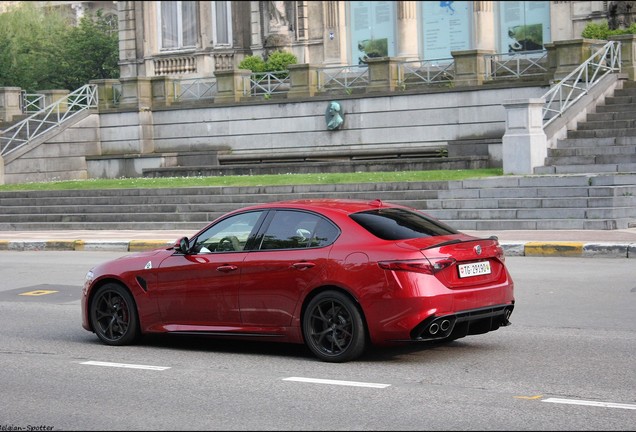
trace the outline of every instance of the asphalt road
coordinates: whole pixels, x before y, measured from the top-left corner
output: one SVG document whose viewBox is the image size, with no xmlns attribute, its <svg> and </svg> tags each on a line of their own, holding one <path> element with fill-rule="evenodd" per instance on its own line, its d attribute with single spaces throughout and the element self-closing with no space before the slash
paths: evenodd
<svg viewBox="0 0 636 432">
<path fill-rule="evenodd" d="M 512 325 L 485 335 L 470 336 L 447 345 L 409 347 L 372 350 L 358 361 L 342 364 L 323 363 L 313 358 L 304 347 L 286 344 L 233 342 L 199 338 L 151 337 L 132 347 L 106 347 L 95 336 L 80 327 L 79 293 L 85 272 L 94 264 L 124 254 L 115 252 L 0 252 L 0 430 L 176 430 L 633 430 L 636 421 L 636 273 L 632 260 L 544 257 L 509 257 L 507 261 L 516 285 L 517 306 L 511 318 Z"/>
</svg>

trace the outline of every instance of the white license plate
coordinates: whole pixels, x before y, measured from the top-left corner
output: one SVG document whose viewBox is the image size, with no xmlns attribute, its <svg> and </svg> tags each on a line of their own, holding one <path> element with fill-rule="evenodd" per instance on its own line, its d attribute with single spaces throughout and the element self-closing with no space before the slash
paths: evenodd
<svg viewBox="0 0 636 432">
<path fill-rule="evenodd" d="M 470 277 L 479 275 L 490 274 L 491 272 L 490 261 L 483 261 L 481 262 L 472 263 L 466 264 L 461 264 L 458 266 L 460 278 Z"/>
</svg>

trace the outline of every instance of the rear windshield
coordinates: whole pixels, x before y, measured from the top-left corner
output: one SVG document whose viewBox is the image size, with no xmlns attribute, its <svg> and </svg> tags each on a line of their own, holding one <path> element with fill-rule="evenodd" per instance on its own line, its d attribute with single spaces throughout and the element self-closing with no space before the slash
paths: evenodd
<svg viewBox="0 0 636 432">
<path fill-rule="evenodd" d="M 374 235 L 385 240 L 399 240 L 415 238 L 439 236 L 459 233 L 457 231 L 441 222 L 432 219 L 418 212 L 395 208 L 382 208 L 351 214 L 350 217 L 356 222 Z"/>
</svg>

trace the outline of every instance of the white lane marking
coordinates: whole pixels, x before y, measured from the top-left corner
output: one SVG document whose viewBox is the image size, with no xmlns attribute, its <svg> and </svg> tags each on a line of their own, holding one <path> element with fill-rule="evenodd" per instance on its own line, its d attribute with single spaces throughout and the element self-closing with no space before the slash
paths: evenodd
<svg viewBox="0 0 636 432">
<path fill-rule="evenodd" d="M 630 404 L 625 404 L 605 402 L 590 401 L 580 400 L 564 399 L 556 398 L 548 398 L 541 401 L 546 402 L 566 404 L 580 405 L 602 407 L 609 408 L 632 409 L 632 410 L 636 409 L 636 405 Z"/>
<path fill-rule="evenodd" d="M 157 366 L 147 365 L 131 364 L 117 363 L 108 362 L 92 361 L 80 362 L 80 364 L 98 366 L 115 367 L 124 368 L 141 369 L 162 371 L 165 370 L 170 369 L 170 367 Z"/>
<path fill-rule="evenodd" d="M 326 384 L 346 386 L 364 387 L 379 388 L 385 388 L 390 386 L 390 384 L 371 383 L 365 382 L 344 381 L 338 380 L 319 379 L 298 377 L 290 377 L 282 379 L 285 381 L 292 381 L 312 383 L 321 384 Z"/>
</svg>

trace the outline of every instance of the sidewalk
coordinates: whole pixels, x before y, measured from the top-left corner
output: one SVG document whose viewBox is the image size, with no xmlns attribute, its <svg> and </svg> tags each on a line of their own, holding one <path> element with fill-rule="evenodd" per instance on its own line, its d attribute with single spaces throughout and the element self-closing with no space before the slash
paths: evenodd
<svg viewBox="0 0 636 432">
<path fill-rule="evenodd" d="M 562 230 L 520 231 L 516 230 L 492 231 L 474 231 L 464 230 L 465 233 L 481 237 L 497 236 L 504 249 L 507 256 L 549 256 L 627 258 L 636 258 L 636 228 L 618 230 Z M 83 230 L 79 231 L 0 231 L 0 250 L 23 251 L 110 251 L 133 252 L 173 245 L 181 237 L 194 235 L 196 231 L 188 232 L 172 230 L 161 231 L 151 230 L 137 231 L 115 230 Z"/>
</svg>

